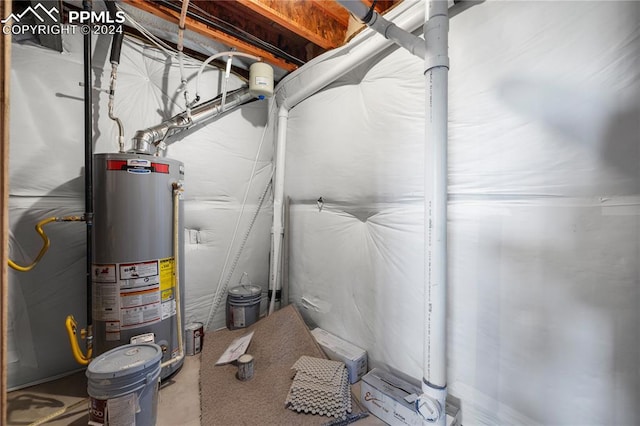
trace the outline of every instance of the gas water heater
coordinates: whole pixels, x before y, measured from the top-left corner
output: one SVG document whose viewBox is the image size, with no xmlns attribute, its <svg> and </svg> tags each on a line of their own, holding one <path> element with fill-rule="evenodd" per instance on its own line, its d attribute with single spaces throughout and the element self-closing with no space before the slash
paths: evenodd
<svg viewBox="0 0 640 426">
<path fill-rule="evenodd" d="M 184 312 L 184 297 L 175 297 L 184 293 L 184 269 L 183 265 L 184 237 L 182 230 L 183 207 L 181 188 L 184 176 L 184 167 L 181 162 L 145 154 L 129 153 L 94 154 L 94 201 L 92 279 L 93 348 L 96 355 L 124 344 L 154 341 L 163 349 L 161 379 L 166 378 L 181 366 L 183 360 L 178 358 L 179 340 L 184 334 L 177 329 L 181 326 L 180 312 Z"/>
</svg>

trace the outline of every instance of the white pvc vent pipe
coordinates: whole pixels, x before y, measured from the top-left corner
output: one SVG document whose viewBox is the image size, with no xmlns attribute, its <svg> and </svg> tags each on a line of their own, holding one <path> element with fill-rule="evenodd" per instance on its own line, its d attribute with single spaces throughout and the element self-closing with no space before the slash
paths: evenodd
<svg viewBox="0 0 640 426">
<path fill-rule="evenodd" d="M 425 172 L 425 272 L 424 345 L 422 394 L 416 404 L 425 421 L 443 426 L 447 423 L 445 409 L 447 392 L 446 371 L 446 297 L 447 275 L 447 150 L 448 66 L 448 7 L 454 3 L 443 0 L 427 0 L 424 27 L 424 41 L 381 17 L 359 1 L 338 0 L 344 7 L 384 36 L 425 60 L 426 95 L 425 140 L 425 170 L 430 170 L 431 174 Z M 278 125 L 276 171 L 284 177 L 286 138 L 286 130 L 288 111 L 308 96 L 318 91 L 391 43 L 387 40 L 379 42 L 369 44 L 369 49 L 348 50 L 350 58 L 341 62 L 322 77 L 303 84 L 301 89 L 293 94 L 285 93 L 280 105 Z M 269 313 L 273 311 L 276 291 L 279 287 L 278 276 L 282 238 L 282 203 L 284 188 L 283 179 L 276 179 L 274 190 L 274 218 L 270 281 L 272 296 Z M 410 32 L 418 25 L 408 27 Z"/>
<path fill-rule="evenodd" d="M 411 33 L 400 28 L 395 24 L 385 19 L 376 12 L 359 0 L 335 0 L 342 6 L 358 19 L 377 32 L 398 45 L 406 49 L 413 54 L 419 57 L 424 58 L 426 54 L 426 48 L 425 41 L 416 36 Z"/>
<path fill-rule="evenodd" d="M 426 46 L 425 65 L 426 91 L 425 130 L 425 173 L 424 177 L 425 205 L 425 304 L 424 314 L 425 324 L 423 364 L 423 394 L 419 401 L 419 409 L 425 419 L 443 426 L 447 423 L 445 410 L 447 393 L 446 354 L 447 339 L 446 332 L 447 258 L 447 153 L 448 131 L 448 36 L 449 22 L 447 2 L 442 0 L 430 0 L 427 6 L 424 30 Z"/>
<path fill-rule="evenodd" d="M 281 288 L 280 269 L 283 240 L 283 219 L 284 181 L 286 150 L 287 126 L 289 111 L 305 99 L 321 90 L 362 63 L 373 55 L 378 53 L 392 44 L 390 40 L 378 37 L 375 32 L 362 32 L 342 48 L 336 49 L 315 59 L 299 70 L 284 79 L 276 88 L 276 102 L 279 107 L 275 165 L 273 226 L 272 231 L 272 253 L 270 260 L 269 290 L 271 290 L 271 299 L 269 305 L 269 313 L 274 312 L 276 294 Z M 393 11 L 394 20 L 398 28 L 413 32 L 424 23 L 422 3 L 400 3 Z M 289 86 L 293 87 L 293 91 L 288 91 Z M 322 68 L 322 72 L 317 72 L 317 68 Z"/>
</svg>

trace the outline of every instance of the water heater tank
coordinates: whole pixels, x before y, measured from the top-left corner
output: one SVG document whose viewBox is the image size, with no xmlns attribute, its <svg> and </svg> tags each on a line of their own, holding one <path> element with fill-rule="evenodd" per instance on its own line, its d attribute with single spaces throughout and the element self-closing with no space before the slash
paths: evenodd
<svg viewBox="0 0 640 426">
<path fill-rule="evenodd" d="M 144 341 L 151 339 L 163 349 L 162 363 L 179 354 L 175 282 L 179 281 L 181 312 L 184 312 L 184 277 L 183 256 L 184 238 L 182 230 L 183 202 L 174 197 L 174 183 L 181 183 L 184 177 L 184 168 L 182 162 L 141 154 L 118 153 L 114 154 L 95 154 L 94 159 L 94 201 L 92 297 L 94 356 L 133 340 Z M 178 205 L 178 253 L 174 253 L 174 201 Z M 178 369 L 182 361 L 161 369 L 161 378 L 165 378 Z"/>
</svg>

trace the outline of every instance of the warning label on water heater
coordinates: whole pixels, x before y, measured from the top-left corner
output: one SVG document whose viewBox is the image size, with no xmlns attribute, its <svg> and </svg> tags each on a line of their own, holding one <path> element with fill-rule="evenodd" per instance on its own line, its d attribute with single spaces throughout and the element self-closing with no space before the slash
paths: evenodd
<svg viewBox="0 0 640 426">
<path fill-rule="evenodd" d="M 141 278 L 146 278 L 156 276 L 158 275 L 158 261 L 149 261 L 147 262 L 120 264 L 119 268 L 120 274 L 121 281 L 134 280 Z"/>
<path fill-rule="evenodd" d="M 96 320 L 108 322 L 109 326 L 107 333 L 117 340 L 121 330 L 133 329 L 153 324 L 175 315 L 174 276 L 174 258 L 169 258 L 139 262 L 101 265 L 93 264 L 93 315 Z"/>
<path fill-rule="evenodd" d="M 175 283 L 175 275 L 174 258 L 166 258 L 160 260 L 160 283 L 162 306 L 162 318 L 163 320 L 172 316 L 176 315 L 176 307 L 174 291 Z"/>
</svg>

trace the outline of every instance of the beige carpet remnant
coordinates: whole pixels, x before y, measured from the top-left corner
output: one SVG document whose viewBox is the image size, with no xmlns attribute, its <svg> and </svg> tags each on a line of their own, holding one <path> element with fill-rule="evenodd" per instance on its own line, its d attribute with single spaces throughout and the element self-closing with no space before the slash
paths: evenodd
<svg viewBox="0 0 640 426">
<path fill-rule="evenodd" d="M 226 329 L 207 334 L 201 357 L 201 405 L 202 413 L 201 422 L 203 426 L 216 425 L 319 425 L 327 423 L 328 417 L 315 414 L 298 413 L 286 408 L 285 404 L 294 376 L 293 366 L 298 359 L 304 355 L 319 358 L 327 358 L 313 338 L 299 313 L 293 305 L 284 308 L 246 328 L 230 331 Z M 217 366 L 215 364 L 232 341 L 255 330 L 251 343 L 246 352 L 254 357 L 254 373 L 252 380 L 240 381 L 235 377 L 238 370 L 236 363 Z M 357 402 L 353 400 L 353 412 L 363 411 Z"/>
</svg>

